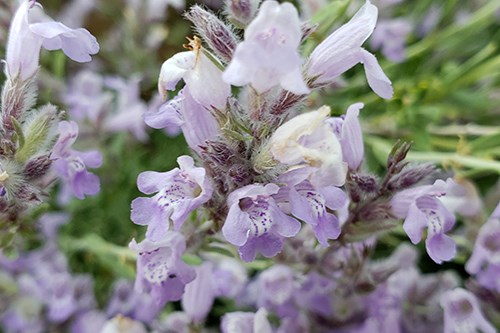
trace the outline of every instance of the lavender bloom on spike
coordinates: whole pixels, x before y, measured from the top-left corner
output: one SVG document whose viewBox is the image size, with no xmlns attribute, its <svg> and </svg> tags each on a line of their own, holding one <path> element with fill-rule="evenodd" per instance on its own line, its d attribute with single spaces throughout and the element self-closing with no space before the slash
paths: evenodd
<svg viewBox="0 0 500 333">
<path fill-rule="evenodd" d="M 260 94 L 265 92 L 279 84 L 282 88 L 298 95 L 307 94 L 309 91 L 302 75 L 301 60 L 298 50 L 302 35 L 298 13 L 294 6 L 289 3 L 280 4 L 272 0 L 268 0 L 261 5 L 258 15 L 245 30 L 244 41 L 238 45 L 231 62 L 223 75 L 223 79 L 232 85 L 241 86 L 249 84 Z"/>
<path fill-rule="evenodd" d="M 472 254 L 465 266 L 466 271 L 470 274 L 474 275 L 478 281 L 482 286 L 500 293 L 500 281 L 498 278 L 500 275 L 500 202 L 489 220 L 482 226 L 477 237 Z"/>
<path fill-rule="evenodd" d="M 391 82 L 387 77 L 378 63 L 374 55 L 365 50 L 361 46 L 373 32 L 377 20 L 378 10 L 367 0 L 365 4 L 354 16 L 349 22 L 342 26 L 316 47 L 312 53 L 306 66 L 306 72 L 308 77 L 314 80 L 315 84 L 321 85 L 330 83 L 343 73 L 359 63 L 363 63 L 365 68 L 365 72 L 369 85 L 376 94 L 383 98 L 389 99 L 393 96 L 393 91 Z"/>
<path fill-rule="evenodd" d="M 152 197 L 141 197 L 137 198 L 132 201 L 132 207 L 131 218 L 134 223 L 148 226 L 146 234 L 146 238 L 153 241 L 161 240 L 166 235 L 169 228 L 170 221 L 172 221 L 175 230 L 179 230 L 180 228 L 191 212 L 209 200 L 212 194 L 213 190 L 212 186 L 206 174 L 205 168 L 199 167 L 195 167 L 193 159 L 188 156 L 182 156 L 177 159 L 180 168 L 176 168 L 168 172 L 159 172 L 147 171 L 140 174 L 137 182 L 139 190 L 146 194 L 158 193 Z"/>
<path fill-rule="evenodd" d="M 340 229 L 339 222 L 336 216 L 327 212 L 327 208 L 334 210 L 339 209 L 344 206 L 347 200 L 346 194 L 339 188 L 332 186 L 315 187 L 307 180 L 308 174 L 305 170 L 295 169 L 280 176 L 279 181 L 287 184 L 287 187 L 280 189 L 280 194 L 288 197 L 290 208 L 290 213 L 296 217 L 311 225 L 320 244 L 327 247 L 329 239 L 336 239 L 340 234 Z"/>
<path fill-rule="evenodd" d="M 453 214 L 448 211 L 438 198 L 446 194 L 446 190 L 452 180 L 448 179 L 448 184 L 441 180 L 437 180 L 433 185 L 429 185 L 421 186 L 402 191 L 395 194 L 391 201 L 391 211 L 396 217 L 405 219 L 403 227 L 410 239 L 415 244 L 421 241 L 423 229 L 427 228 L 426 250 L 429 255 L 436 263 L 440 263 L 451 260 L 455 256 L 456 250 L 456 245 L 452 238 L 444 234 L 452 229 L 455 223 L 455 218 Z"/>
<path fill-rule="evenodd" d="M 201 151 L 201 147 L 205 145 L 207 140 L 214 140 L 220 133 L 220 128 L 214 116 L 193 98 L 187 85 L 180 91 L 178 95 L 161 106 L 158 110 L 150 111 L 144 114 L 144 119 L 147 124 L 154 128 L 165 128 L 180 127 L 187 142 L 190 148 L 199 154 Z"/>
<path fill-rule="evenodd" d="M 191 94 L 195 101 L 208 109 L 214 107 L 220 110 L 225 110 L 227 99 L 230 95 L 230 85 L 222 80 L 222 72 L 205 54 L 206 51 L 202 50 L 199 39 L 195 39 L 191 44 L 193 51 L 180 52 L 165 61 L 162 65 L 158 83 L 158 90 L 165 99 L 167 90 L 174 90 L 178 82 L 183 79 Z"/>
<path fill-rule="evenodd" d="M 279 191 L 279 187 L 274 184 L 261 185 L 253 184 L 241 188 L 236 190 L 229 195 L 228 200 L 229 211 L 225 222 L 222 228 L 222 232 L 227 241 L 239 247 L 240 257 L 247 262 L 254 260 L 257 252 L 269 258 L 274 256 L 281 251 L 283 244 L 283 239 L 287 237 L 292 237 L 296 235 L 300 228 L 300 223 L 296 220 L 286 215 L 280 210 L 272 196 Z"/>
<path fill-rule="evenodd" d="M 256 313 L 244 312 L 234 312 L 226 313 L 223 317 L 221 323 L 221 331 L 224 333 L 271 333 L 273 332 L 270 324 L 267 318 L 267 311 L 261 307 Z"/>
<path fill-rule="evenodd" d="M 135 284 L 135 288 L 138 292 L 151 294 L 151 295 L 160 309 L 169 301 L 176 301 L 181 299 L 186 284 L 194 280 L 196 274 L 194 270 L 187 265 L 182 261 L 181 256 L 186 248 L 185 239 L 179 232 L 169 231 L 159 242 L 152 242 L 146 239 L 140 243 L 136 243 L 135 238 L 130 242 L 129 247 L 139 254 L 137 261 L 137 272 Z"/>
<path fill-rule="evenodd" d="M 297 310 L 295 306 L 293 298 L 295 294 L 294 271 L 289 267 L 277 264 L 262 272 L 258 278 L 258 294 L 257 303 L 258 307 L 262 307 L 268 310 L 272 310 L 277 313 L 280 317 L 292 317 L 297 314 Z"/>
<path fill-rule="evenodd" d="M 106 314 L 108 317 L 113 317 L 117 315 L 122 315 L 138 321 L 149 322 L 155 318 L 161 309 L 155 302 L 151 295 L 137 292 L 134 288 L 133 283 L 127 280 L 118 280 L 113 287 L 113 292 L 107 307 Z"/>
<path fill-rule="evenodd" d="M 270 151 L 274 159 L 286 165 L 293 167 L 297 166 L 314 168 L 315 172 L 311 174 L 309 179 L 314 186 L 342 186 L 345 182 L 347 170 L 347 165 L 343 162 L 341 145 L 329 124 L 325 122 L 330 113 L 330 109 L 325 106 L 317 110 L 305 113 L 295 117 L 282 125 L 275 131 L 270 140 Z"/>
<path fill-rule="evenodd" d="M 364 158 L 364 147 L 361 126 L 359 120 L 359 110 L 364 107 L 364 103 L 356 103 L 350 106 L 349 106 L 344 117 L 331 118 L 327 120 L 340 142 L 342 149 L 343 160 L 348 164 L 350 170 L 358 170 Z"/>
<path fill-rule="evenodd" d="M 102 157 L 100 153 L 96 151 L 81 152 L 71 149 L 71 147 L 75 141 L 78 135 L 78 126 L 74 121 L 63 121 L 59 123 L 59 130 L 60 134 L 58 139 L 53 148 L 52 155 L 54 170 L 63 178 L 66 189 L 62 192 L 69 192 L 80 199 L 84 199 L 85 195 L 94 195 L 98 193 L 100 188 L 99 178 L 95 175 L 87 171 L 86 167 L 98 168 L 102 163 Z"/>
<path fill-rule="evenodd" d="M 444 333 L 472 332 L 493 333 L 497 332 L 493 325 L 487 321 L 481 311 L 479 303 L 473 293 L 461 288 L 456 288 L 456 289 L 448 291 L 442 294 L 440 303 L 444 311 Z"/>
<path fill-rule="evenodd" d="M 72 29 L 59 22 L 55 22 L 49 17 L 44 14 L 42 7 L 39 3 L 31 0 L 27 0 L 22 2 L 15 15 L 12 21 L 10 29 L 6 55 L 7 70 L 11 79 L 19 76 L 22 80 L 26 80 L 35 74 L 39 64 L 39 54 L 42 46 L 49 50 L 53 50 L 62 49 L 65 54 L 73 60 L 79 62 L 87 62 L 91 61 L 90 54 L 96 54 L 99 50 L 99 46 L 95 38 L 85 29 Z"/>
<path fill-rule="evenodd" d="M 213 268 L 211 262 L 206 262 L 196 268 L 196 278 L 186 286 L 184 294 L 183 294 L 181 303 L 184 311 L 194 323 L 202 323 L 210 311 L 215 298 L 212 274 L 213 276 Z"/>
</svg>

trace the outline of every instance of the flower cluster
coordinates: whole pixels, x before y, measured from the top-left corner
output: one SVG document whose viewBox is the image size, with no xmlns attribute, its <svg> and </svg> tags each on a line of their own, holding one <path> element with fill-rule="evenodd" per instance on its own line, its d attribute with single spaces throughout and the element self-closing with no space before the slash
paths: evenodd
<svg viewBox="0 0 500 333">
<path fill-rule="evenodd" d="M 99 179 L 87 171 L 86 167 L 97 167 L 102 163 L 99 152 L 79 152 L 70 148 L 75 141 L 78 134 L 78 128 L 75 122 L 60 121 L 63 114 L 54 106 L 49 104 L 35 109 L 37 91 L 36 78 L 39 68 L 39 57 L 42 46 L 49 50 L 61 50 L 71 59 L 78 62 L 89 62 L 92 55 L 99 51 L 99 46 L 95 38 L 85 28 L 72 29 L 61 23 L 53 20 L 44 13 L 41 5 L 33 0 L 22 1 L 11 22 L 6 52 L 5 67 L 6 80 L 2 92 L 2 110 L 0 126 L 0 152 L 1 184 L 0 211 L 1 219 L 13 222 L 17 222 L 28 209 L 37 206 L 47 198 L 47 190 L 58 175 L 62 178 L 66 194 L 72 194 L 81 199 L 86 195 L 95 195 L 99 190 Z"/>
</svg>

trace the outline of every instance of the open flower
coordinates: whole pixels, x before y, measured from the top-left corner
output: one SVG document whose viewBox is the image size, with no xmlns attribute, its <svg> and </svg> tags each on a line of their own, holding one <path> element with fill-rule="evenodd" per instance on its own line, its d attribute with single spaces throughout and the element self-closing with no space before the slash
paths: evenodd
<svg viewBox="0 0 500 333">
<path fill-rule="evenodd" d="M 332 82 L 339 76 L 354 66 L 359 63 L 363 63 L 369 86 L 381 97 L 387 99 L 392 97 L 393 91 L 390 80 L 387 77 L 378 63 L 374 55 L 365 50 L 361 46 L 368 38 L 372 33 L 376 24 L 378 13 L 377 7 L 373 5 L 367 0 L 365 4 L 354 16 L 349 22 L 342 26 L 334 32 L 314 49 L 306 66 L 306 74 L 317 84 L 327 84 Z"/>
<path fill-rule="evenodd" d="M 152 242 L 147 239 L 137 244 L 134 238 L 129 245 L 130 248 L 139 254 L 137 261 L 137 272 L 135 284 L 135 289 L 142 293 L 149 293 L 156 302 L 159 308 L 163 307 L 167 301 L 173 301 L 180 300 L 184 292 L 185 285 L 194 280 L 196 275 L 194 270 L 183 262 L 181 257 L 186 248 L 185 240 L 181 233 L 169 230 L 159 242 Z"/>
<path fill-rule="evenodd" d="M 170 221 L 172 221 L 175 229 L 178 230 L 191 212 L 209 200 L 212 194 L 212 187 L 206 175 L 205 169 L 201 167 L 194 167 L 194 162 L 192 158 L 188 156 L 181 156 L 177 160 L 180 167 L 168 172 L 159 172 L 147 171 L 140 174 L 137 182 L 139 190 L 146 194 L 151 194 L 157 192 L 157 194 L 150 198 L 143 197 L 137 198 L 132 202 L 132 207 L 131 218 L 136 224 L 148 226 L 146 237 L 153 241 L 159 240 L 163 238 L 169 228 Z"/>
<path fill-rule="evenodd" d="M 313 167 L 316 171 L 311 174 L 310 180 L 313 185 L 317 185 L 326 186 L 330 185 L 337 186 L 342 186 L 345 182 L 347 167 L 343 161 L 341 145 L 330 126 L 325 120 L 329 117 L 330 111 L 329 107 L 325 106 L 317 110 L 305 113 L 295 117 L 282 125 L 276 130 L 270 140 L 270 150 L 273 158 L 282 163 L 294 167 Z"/>
<path fill-rule="evenodd" d="M 334 186 L 328 186 L 314 187 L 307 179 L 309 170 L 303 168 L 289 171 L 280 177 L 279 181 L 287 184 L 287 186 L 281 189 L 279 196 L 284 195 L 289 203 L 289 210 L 292 215 L 308 224 L 312 227 L 316 237 L 321 245 L 328 246 L 328 240 L 337 238 L 341 232 L 338 219 L 334 214 L 328 212 L 327 209 L 336 210 L 344 206 L 347 201 L 347 196 L 342 190 Z"/>
<path fill-rule="evenodd" d="M 96 54 L 99 50 L 99 46 L 95 38 L 84 28 L 72 29 L 59 22 L 54 21 L 44 13 L 41 5 L 35 1 L 31 0 L 24 0 L 18 9 L 13 19 L 10 29 L 6 55 L 7 71 L 12 78 L 20 76 L 23 81 L 32 76 L 37 70 L 39 63 L 39 54 L 42 46 L 49 50 L 53 50 L 62 49 L 65 54 L 73 60 L 79 62 L 87 62 L 91 61 L 90 54 Z"/>
<path fill-rule="evenodd" d="M 242 259 L 248 262 L 254 260 L 255 256 L 259 252 L 266 257 L 273 257 L 282 250 L 284 237 L 292 237 L 296 235 L 300 229 L 300 223 L 295 219 L 284 214 L 277 205 L 272 196 L 279 191 L 279 187 L 274 184 L 261 185 L 255 184 L 251 184 L 236 190 L 229 195 L 228 200 L 229 211 L 224 225 L 222 228 L 222 232 L 225 238 L 231 243 L 240 247 L 239 251 Z"/>
<path fill-rule="evenodd" d="M 279 84 L 284 89 L 297 94 L 305 94 L 309 92 L 302 76 L 301 61 L 298 49 L 302 35 L 298 13 L 294 6 L 289 3 L 280 4 L 272 0 L 267 0 L 261 6 L 257 16 L 245 30 L 244 41 L 238 45 L 231 62 L 223 75 L 225 81 L 239 87 L 250 83 L 258 93 L 262 93 Z"/>
<path fill-rule="evenodd" d="M 158 90 L 165 99 L 167 90 L 175 90 L 177 84 L 182 78 L 195 101 L 207 108 L 214 107 L 221 110 L 225 109 L 228 97 L 230 96 L 230 85 L 222 80 L 222 71 L 211 61 L 216 61 L 212 55 L 212 60 L 207 57 L 201 47 L 199 38 L 195 38 L 190 44 L 193 50 L 178 53 L 164 62 L 162 65 L 158 83 Z"/>
<path fill-rule="evenodd" d="M 429 255 L 436 263 L 440 263 L 450 260 L 455 256 L 456 250 L 456 245 L 453 239 L 445 234 L 452 229 L 455 223 L 455 218 L 453 214 L 449 212 L 438 198 L 446 194 L 446 190 L 451 184 L 453 180 L 449 179 L 446 184 L 443 180 L 438 180 L 432 185 L 420 186 L 402 191 L 395 194 L 391 201 L 391 211 L 396 217 L 405 219 L 403 227 L 413 244 L 419 243 L 422 237 L 423 229 L 427 228 L 426 250 Z"/>
</svg>

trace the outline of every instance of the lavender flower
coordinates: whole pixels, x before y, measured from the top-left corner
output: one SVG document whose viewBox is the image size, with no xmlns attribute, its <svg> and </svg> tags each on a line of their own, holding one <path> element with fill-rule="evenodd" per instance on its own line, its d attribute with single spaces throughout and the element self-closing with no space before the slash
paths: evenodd
<svg viewBox="0 0 500 333">
<path fill-rule="evenodd" d="M 166 234 L 169 227 L 170 221 L 172 221 L 175 229 L 178 231 L 186 219 L 191 212 L 209 200 L 212 194 L 212 186 L 206 175 L 205 169 L 200 167 L 194 167 L 194 162 L 192 158 L 188 156 L 181 156 L 177 160 L 180 167 L 168 172 L 159 172 L 147 171 L 140 174 L 137 181 L 139 190 L 146 194 L 151 194 L 157 192 L 157 194 L 150 198 L 141 197 L 133 200 L 132 205 L 131 219 L 137 224 L 149 226 L 145 235 L 149 240 L 156 241 L 162 239 Z"/>
<path fill-rule="evenodd" d="M 186 248 L 184 237 L 179 232 L 169 231 L 159 242 L 152 242 L 147 239 L 137 244 L 134 238 L 129 245 L 130 248 L 139 254 L 137 261 L 137 274 L 135 284 L 135 289 L 142 293 L 150 293 L 159 308 L 163 307 L 167 301 L 180 300 L 184 291 L 184 286 L 195 279 L 195 271 L 182 261 L 181 256 Z"/>
<path fill-rule="evenodd" d="M 99 167 L 102 163 L 102 158 L 99 152 L 95 151 L 81 152 L 71 149 L 71 147 L 75 141 L 78 135 L 78 126 L 74 121 L 63 121 L 59 123 L 59 130 L 60 134 L 58 139 L 53 148 L 52 154 L 53 166 L 56 172 L 63 178 L 65 188 L 62 193 L 71 193 L 78 198 L 82 199 L 87 195 L 94 195 L 98 193 L 100 188 L 99 178 L 86 170 L 86 166 L 94 168 Z"/>
<path fill-rule="evenodd" d="M 7 70 L 11 78 L 20 77 L 23 81 L 34 75 L 38 67 L 39 61 L 39 55 L 42 45 L 49 50 L 53 50 L 62 49 L 67 56 L 78 62 L 87 62 L 91 60 L 90 54 L 96 54 L 99 50 L 99 46 L 95 38 L 85 29 L 71 29 L 59 22 L 54 21 L 43 13 L 42 6 L 34 0 L 27 0 L 22 2 L 15 15 L 11 24 L 6 56 Z"/>
<path fill-rule="evenodd" d="M 221 297 L 236 298 L 243 290 L 248 278 L 246 268 L 240 263 L 242 262 L 229 258 L 225 258 L 214 268 L 213 277 L 214 288 L 216 296 Z"/>
<path fill-rule="evenodd" d="M 105 119 L 104 124 L 104 128 L 110 132 L 117 132 L 128 131 L 132 133 L 137 140 L 145 142 L 148 137 L 145 128 L 144 122 L 142 121 L 143 115 L 147 111 L 147 106 L 140 97 L 140 78 L 134 77 L 127 81 L 118 77 L 110 77 L 105 80 L 106 85 L 117 92 L 117 101 L 114 114 L 112 114 Z"/>
<path fill-rule="evenodd" d="M 444 333 L 473 332 L 496 333 L 496 329 L 488 322 L 481 312 L 479 304 L 475 296 L 470 292 L 460 288 L 456 288 L 445 293 L 441 296 L 441 305 L 444 311 Z"/>
<path fill-rule="evenodd" d="M 281 4 L 272 0 L 266 0 L 261 6 L 257 16 L 245 30 L 244 41 L 238 45 L 231 62 L 223 75 L 223 79 L 232 85 L 241 86 L 249 84 L 260 94 L 279 84 L 284 89 L 297 94 L 305 94 L 309 92 L 302 76 L 301 67 L 301 60 L 298 49 L 302 35 L 297 11 L 294 6 L 288 3 Z"/>
<path fill-rule="evenodd" d="M 292 237 L 296 235 L 300 228 L 300 223 L 296 220 L 286 215 L 280 210 L 272 196 L 279 191 L 279 187 L 274 184 L 261 185 L 255 184 L 251 184 L 236 190 L 229 195 L 227 203 L 229 207 L 229 211 L 225 222 L 222 228 L 222 232 L 227 241 L 239 247 L 240 256 L 243 260 L 248 262 L 254 260 L 257 252 L 259 252 L 266 257 L 273 257 L 282 250 L 284 237 Z"/>
<path fill-rule="evenodd" d="M 314 168 L 315 172 L 311 174 L 310 180 L 313 185 L 324 186 L 332 185 L 337 186 L 342 186 L 345 181 L 347 169 L 345 164 L 342 160 L 342 153 L 339 141 L 330 127 L 325 121 L 330 113 L 330 109 L 325 106 L 317 110 L 305 113 L 295 117 L 290 120 L 276 129 L 270 140 L 270 151 L 274 159 L 286 165 L 297 167 L 297 166 Z"/>
<path fill-rule="evenodd" d="M 213 268 L 211 262 L 206 262 L 196 268 L 196 278 L 186 286 L 185 291 L 182 297 L 182 307 L 184 311 L 194 323 L 201 323 L 206 317 L 210 311 L 215 298 L 213 278 Z"/>
<path fill-rule="evenodd" d="M 137 321 L 121 316 L 118 316 L 108 320 L 104 325 L 100 333 L 147 333 L 147 331 L 143 324 Z"/>
<path fill-rule="evenodd" d="M 180 52 L 167 60 L 162 65 L 158 83 L 158 89 L 161 95 L 165 98 L 167 90 L 174 90 L 179 80 L 183 79 L 195 101 L 208 109 L 213 107 L 221 110 L 225 110 L 227 99 L 230 95 L 230 85 L 226 83 L 222 80 L 222 73 L 215 63 L 205 55 L 206 50 L 202 50 L 199 39 L 195 39 L 189 44 L 193 47 L 193 51 Z M 206 82 L 210 82 L 209 86 Z"/>
<path fill-rule="evenodd" d="M 309 172 L 303 168 L 290 171 L 279 177 L 279 181 L 287 184 L 287 187 L 281 189 L 280 194 L 288 197 L 291 214 L 307 223 L 312 227 L 317 238 L 321 245 L 328 246 L 328 239 L 336 239 L 340 233 L 340 229 L 339 222 L 336 216 L 327 212 L 327 208 L 334 210 L 338 209 L 344 206 L 347 200 L 346 194 L 339 188 L 332 186 L 315 187 L 306 179 Z"/>
<path fill-rule="evenodd" d="M 258 287 L 257 306 L 276 312 L 281 317 L 292 317 L 296 315 L 297 311 L 294 302 L 294 297 L 296 289 L 294 279 L 294 271 L 289 267 L 277 264 L 262 272 L 257 279 Z"/>
<path fill-rule="evenodd" d="M 391 210 L 396 217 L 405 219 L 403 227 L 410 239 L 415 244 L 421 241 L 423 229 L 427 227 L 428 232 L 426 242 L 427 254 L 437 263 L 450 260 L 455 256 L 456 250 L 456 245 L 452 238 L 444 234 L 452 229 L 455 223 L 455 218 L 437 198 L 446 194 L 446 188 L 453 182 L 449 178 L 446 184 L 443 180 L 438 180 L 432 185 L 421 186 L 402 191 L 395 194 L 391 201 Z"/>
<path fill-rule="evenodd" d="M 108 303 L 106 313 L 108 317 L 113 317 L 117 315 L 122 315 L 132 319 L 144 322 L 149 322 L 155 318 L 161 309 L 155 304 L 155 300 L 149 294 L 141 293 L 135 290 L 132 282 L 125 280 L 118 280 L 114 285 L 112 295 Z"/>
<path fill-rule="evenodd" d="M 466 264 L 465 268 L 469 274 L 475 275 L 480 284 L 486 288 L 500 292 L 500 280 L 498 279 L 500 272 L 500 204 L 498 204 L 495 210 L 490 218 L 481 228 L 475 243 L 473 252 Z"/>
<path fill-rule="evenodd" d="M 365 4 L 354 16 L 349 22 L 342 26 L 316 47 L 312 53 L 306 66 L 306 72 L 308 77 L 314 80 L 315 84 L 321 85 L 330 83 L 340 75 L 358 63 L 363 63 L 365 67 L 365 71 L 369 86 L 381 97 L 387 99 L 392 97 L 393 91 L 390 80 L 387 77 L 378 63 L 374 55 L 365 50 L 361 46 L 368 38 L 374 30 L 377 19 L 378 9 L 367 0 Z"/>
<path fill-rule="evenodd" d="M 225 314 L 222 319 L 221 326 L 221 331 L 224 333 L 271 333 L 273 332 L 270 324 L 267 318 L 267 311 L 264 309 L 259 309 L 256 313 L 242 312 L 234 312 Z"/>
<path fill-rule="evenodd" d="M 359 117 L 359 110 L 364 107 L 364 103 L 356 103 L 350 106 L 349 106 L 344 117 L 331 118 L 326 121 L 331 125 L 333 130 L 340 142 L 342 149 L 343 160 L 348 164 L 350 170 L 358 170 L 364 158 L 364 148 L 361 127 L 358 117 Z"/>
<path fill-rule="evenodd" d="M 207 140 L 215 139 L 220 133 L 220 129 L 215 117 L 193 98 L 187 86 L 180 91 L 178 95 L 164 104 L 157 110 L 148 111 L 144 115 L 145 122 L 150 126 L 157 129 L 164 128 L 171 128 L 180 127 L 189 146 L 193 150 L 199 154 L 201 151 L 201 147 L 205 145 Z"/>
</svg>

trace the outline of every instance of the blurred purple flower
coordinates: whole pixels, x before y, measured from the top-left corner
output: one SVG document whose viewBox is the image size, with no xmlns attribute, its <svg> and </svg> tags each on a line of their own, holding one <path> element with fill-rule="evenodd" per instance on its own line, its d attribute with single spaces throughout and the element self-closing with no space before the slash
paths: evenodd
<svg viewBox="0 0 500 333">
<path fill-rule="evenodd" d="M 495 290 L 500 293 L 500 215 L 500 203 L 499 203 L 489 219 L 481 228 L 477 237 L 472 254 L 465 266 L 467 272 L 475 276 L 480 284 L 488 289 Z"/>
<path fill-rule="evenodd" d="M 302 75 L 301 64 L 302 62 L 298 50 L 302 35 L 298 13 L 294 6 L 289 3 L 280 4 L 272 0 L 268 0 L 263 2 L 256 17 L 245 30 L 244 41 L 238 44 L 232 60 L 223 75 L 223 79 L 232 85 L 241 86 L 249 84 L 260 94 L 279 84 L 284 89 L 299 95 L 308 93 L 309 91 Z"/>
<path fill-rule="evenodd" d="M 52 165 L 64 182 L 66 189 L 62 189 L 64 194 L 70 192 L 79 199 L 84 199 L 85 195 L 94 195 L 98 193 L 100 188 L 99 178 L 95 175 L 87 171 L 86 167 L 98 168 L 102 163 L 102 157 L 100 153 L 96 151 L 81 152 L 71 149 L 71 147 L 75 141 L 78 135 L 78 126 L 74 121 L 63 121 L 59 123 L 59 137 L 53 148 L 51 157 L 54 161 Z"/>
<path fill-rule="evenodd" d="M 222 333 L 271 333 L 273 332 L 270 324 L 267 318 L 267 311 L 264 309 L 259 309 L 256 313 L 244 312 L 234 312 L 226 313 L 223 317 L 221 323 L 221 329 Z"/>
<path fill-rule="evenodd" d="M 497 332 L 493 325 L 488 322 L 481 311 L 479 303 L 473 293 L 461 288 L 457 288 L 446 292 L 441 296 L 441 305 L 444 311 L 444 333 L 471 332 L 495 333 Z"/>
<path fill-rule="evenodd" d="M 413 29 L 412 23 L 409 20 L 402 18 L 392 19 L 380 20 L 375 29 L 370 40 L 370 45 L 375 51 L 380 49 L 383 55 L 390 60 L 399 63 L 406 59 L 405 43 L 407 38 Z"/>
<path fill-rule="evenodd" d="M 266 257 L 273 257 L 282 250 L 284 237 L 292 237 L 296 235 L 300 229 L 300 223 L 295 219 L 284 214 L 277 205 L 272 196 L 279 191 L 279 187 L 274 184 L 261 185 L 257 184 L 251 184 L 234 191 L 229 195 L 227 203 L 229 207 L 229 211 L 225 222 L 222 228 L 222 232 L 227 241 L 239 247 L 240 257 L 247 262 L 254 260 L 258 251 Z"/>
<path fill-rule="evenodd" d="M 147 105 L 140 97 L 140 78 L 136 77 L 127 80 L 117 77 L 109 77 L 104 80 L 106 86 L 116 91 L 117 95 L 117 100 L 114 113 L 108 115 L 104 121 L 104 129 L 111 132 L 117 132 L 128 131 L 132 133 L 137 140 L 142 141 L 147 141 L 148 137 L 143 120 L 143 116 L 147 109 Z"/>
<path fill-rule="evenodd" d="M 196 267 L 196 278 L 191 282 L 187 284 L 181 302 L 183 309 L 193 323 L 201 323 L 206 318 L 212 307 L 215 297 L 215 292 L 213 280 L 213 265 L 209 262 L 205 262 L 201 265 Z"/>
<path fill-rule="evenodd" d="M 172 221 L 175 230 L 179 230 L 186 219 L 191 212 L 209 200 L 213 190 L 204 168 L 194 166 L 194 160 L 188 156 L 182 156 L 177 159 L 180 169 L 176 168 L 168 172 L 161 172 L 147 171 L 140 174 L 137 182 L 139 190 L 146 194 L 158 193 L 152 197 L 141 197 L 137 198 L 132 201 L 132 207 L 131 218 L 134 223 L 148 226 L 146 237 L 150 240 L 154 241 L 162 239 L 169 228 L 170 221 Z"/>
<path fill-rule="evenodd" d="M 196 274 L 194 270 L 183 262 L 181 257 L 186 249 L 186 245 L 184 237 L 180 233 L 173 231 L 169 231 L 159 242 L 151 242 L 148 238 L 137 244 L 134 238 L 128 246 L 133 250 L 138 253 L 137 266 L 137 272 L 135 284 L 135 289 L 141 293 L 150 293 L 157 305 L 160 309 L 169 301 L 176 301 L 181 299 L 184 292 L 185 285 L 194 280 Z M 158 311 L 155 307 L 152 311 Z"/>
</svg>

